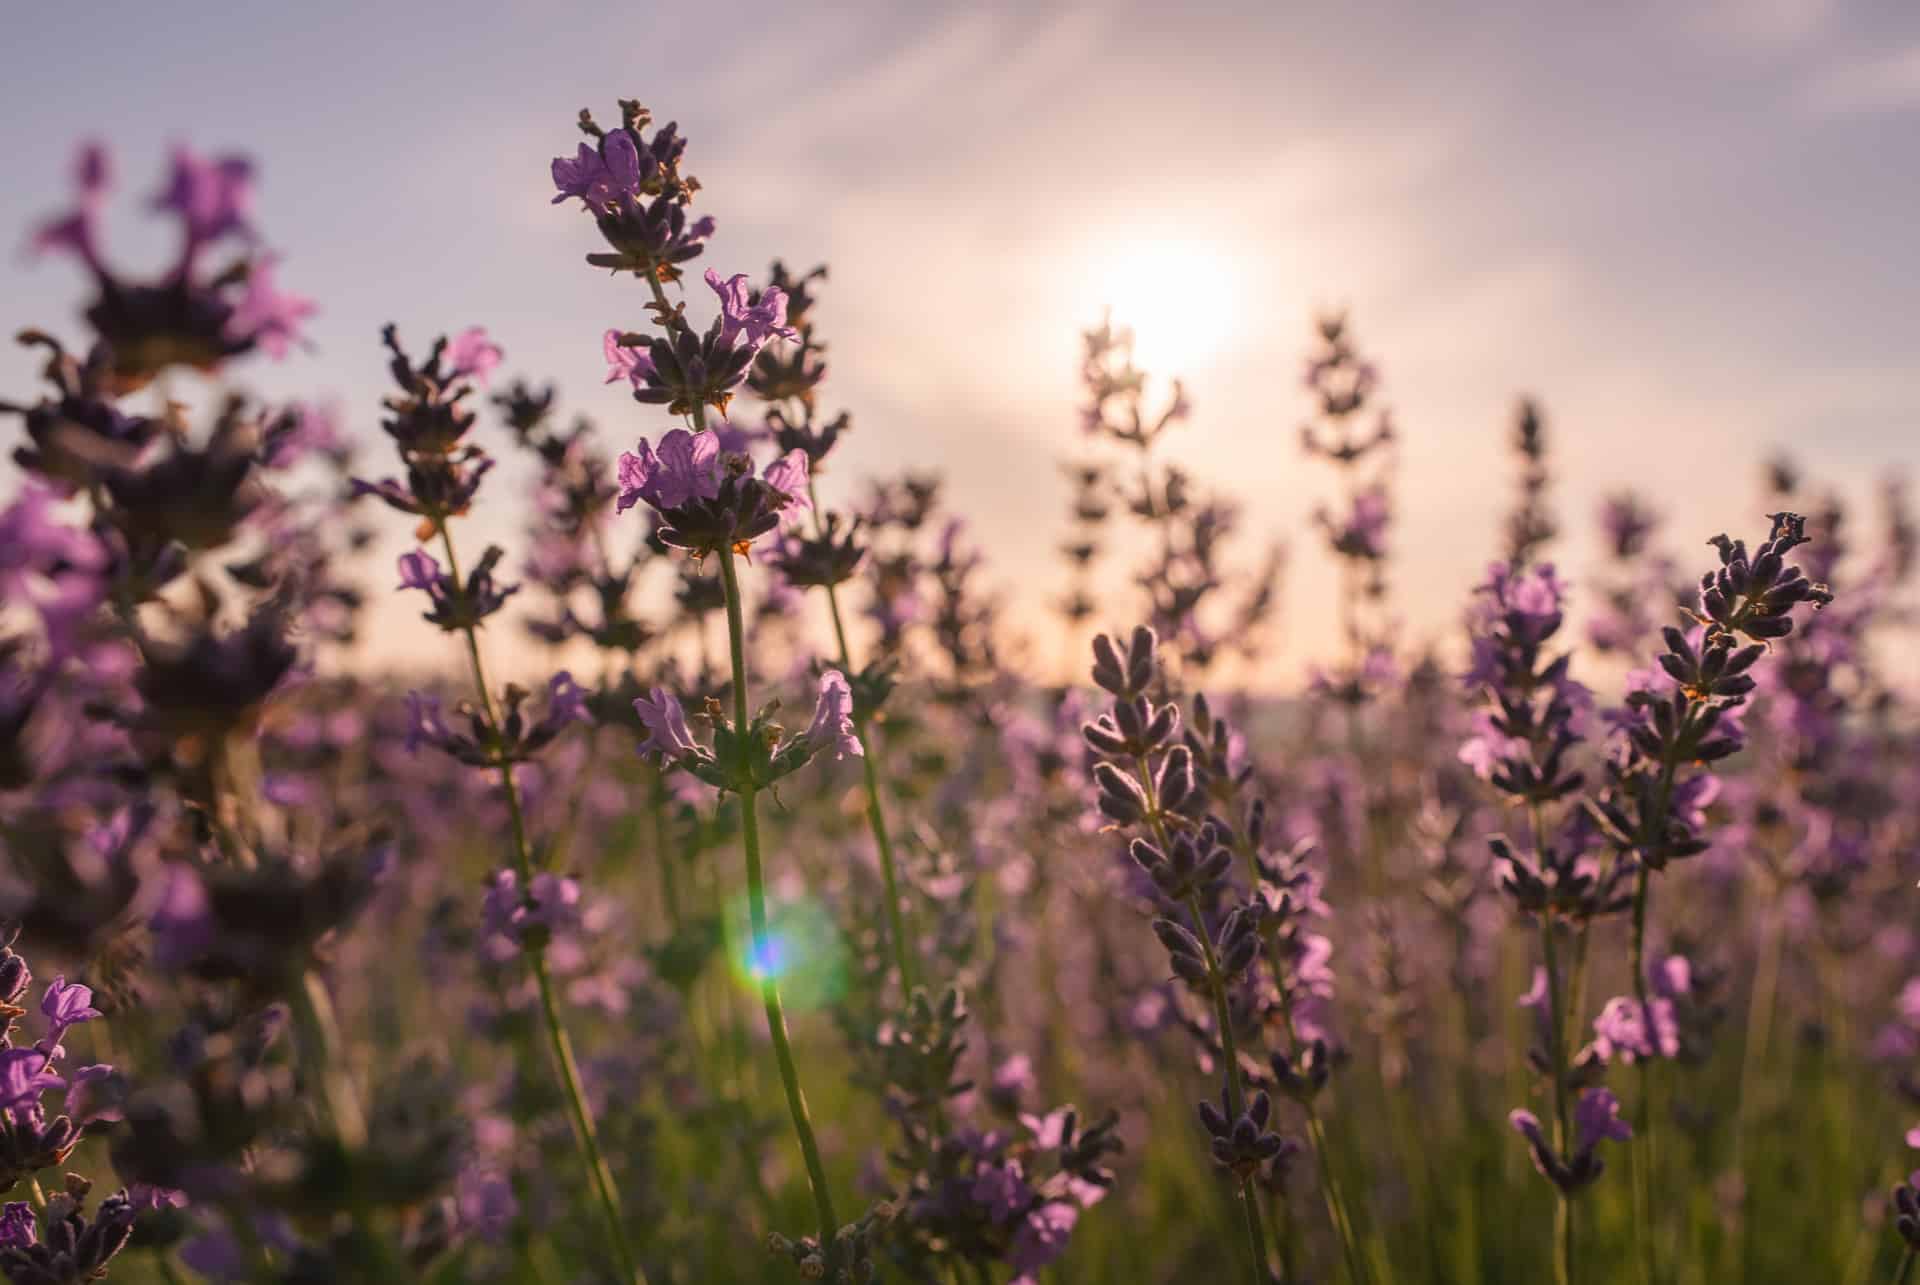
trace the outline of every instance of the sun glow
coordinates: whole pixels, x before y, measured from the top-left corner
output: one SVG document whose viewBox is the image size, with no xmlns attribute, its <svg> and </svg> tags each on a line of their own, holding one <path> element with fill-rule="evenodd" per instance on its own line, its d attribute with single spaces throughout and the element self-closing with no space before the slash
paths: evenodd
<svg viewBox="0 0 1920 1285">
<path fill-rule="evenodd" d="M 1136 363 L 1152 375 L 1170 377 L 1188 373 L 1218 355 L 1232 337 L 1241 313 L 1241 282 L 1232 262 L 1219 247 L 1204 245 L 1154 245 L 1129 248 L 1104 260 L 1092 279 L 1101 306 L 1109 308 L 1115 325 L 1133 332 Z"/>
</svg>

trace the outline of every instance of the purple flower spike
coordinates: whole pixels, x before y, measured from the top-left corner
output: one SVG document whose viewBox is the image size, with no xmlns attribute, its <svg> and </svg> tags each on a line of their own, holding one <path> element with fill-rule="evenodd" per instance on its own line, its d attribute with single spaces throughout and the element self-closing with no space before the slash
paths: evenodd
<svg viewBox="0 0 1920 1285">
<path fill-rule="evenodd" d="M 1063 1203 L 1048 1203 L 1030 1213 L 1015 1237 L 1010 1254 L 1010 1262 L 1019 1272 L 1008 1285 L 1035 1285 L 1038 1272 L 1058 1259 L 1063 1252 L 1080 1214 L 1079 1206 Z"/>
<path fill-rule="evenodd" d="M 51 489 L 29 481 L 12 504 L 0 513 L 0 600 L 29 606 L 39 611 L 51 649 L 56 656 L 67 654 L 74 627 L 104 599 L 106 592 L 105 570 L 110 556 L 96 535 L 57 520 L 58 497 Z"/>
<path fill-rule="evenodd" d="M 1674 1002 L 1667 998 L 1651 998 L 1644 1007 L 1636 997 L 1618 996 L 1609 1000 L 1593 1023 L 1595 1050 L 1601 1058 L 1610 1061 L 1616 1058 L 1628 1064 L 1654 1058 L 1674 1058 L 1680 1053 L 1681 1042 Z"/>
<path fill-rule="evenodd" d="M 0 1049 L 0 1112 L 37 1105 L 39 1097 L 46 1091 L 65 1087 L 64 1079 L 49 1069 L 51 1059 L 47 1053 L 37 1048 Z"/>
<path fill-rule="evenodd" d="M 529 733 L 528 742 L 542 745 L 556 738 L 571 725 L 578 722 L 592 723 L 592 716 L 587 704 L 586 692 L 572 677 L 568 670 L 556 673 L 549 681 L 546 707 L 539 721 Z"/>
<path fill-rule="evenodd" d="M 649 696 L 634 700 L 634 707 L 649 735 L 639 748 L 642 755 L 653 753 L 658 754 L 664 762 L 699 753 L 700 748 L 692 737 L 682 708 L 677 698 L 664 688 L 655 687 Z"/>
<path fill-rule="evenodd" d="M 638 148 L 631 134 L 623 129 L 609 132 L 598 147 L 582 142 L 573 157 L 556 157 L 551 164 L 551 174 L 557 193 L 552 203 L 557 204 L 576 197 L 597 214 L 610 214 L 627 199 L 638 196 L 640 184 L 640 160 Z"/>
<path fill-rule="evenodd" d="M 230 234 L 252 235 L 247 219 L 252 203 L 253 164 L 247 158 L 233 154 L 208 161 L 186 146 L 175 147 L 168 183 L 152 199 L 153 210 L 178 214 L 184 223 L 188 247 L 186 256 L 189 260 L 199 245 Z"/>
<path fill-rule="evenodd" d="M 400 577 L 398 588 L 421 590 L 431 592 L 438 586 L 441 574 L 441 569 L 435 558 L 423 550 L 417 549 L 401 555 L 398 560 L 398 569 Z"/>
<path fill-rule="evenodd" d="M 445 357 L 449 365 L 449 379 L 468 378 L 477 383 L 485 383 L 503 359 L 503 349 L 489 338 L 484 327 L 473 326 L 453 337 L 448 344 Z"/>
<path fill-rule="evenodd" d="M 552 204 L 559 204 L 574 198 L 585 200 L 596 177 L 604 171 L 604 165 L 597 149 L 582 141 L 573 157 L 554 157 L 550 167 L 552 180 L 557 189 Z"/>
<path fill-rule="evenodd" d="M 237 303 L 226 327 L 227 337 L 237 342 L 253 342 L 275 359 L 283 359 L 299 337 L 300 326 L 318 310 L 310 298 L 279 290 L 275 282 L 279 255 L 266 255 L 254 262 L 247 271 L 245 292 Z"/>
<path fill-rule="evenodd" d="M 1538 1117 L 1532 1112 L 1525 1109 L 1516 1108 L 1509 1113 L 1509 1124 L 1536 1149 L 1546 1149 L 1547 1142 Z"/>
<path fill-rule="evenodd" d="M 788 452 L 767 466 L 762 475 L 765 482 L 788 499 L 788 503 L 781 509 L 781 525 L 788 528 L 799 521 L 799 514 L 812 508 L 809 492 L 808 459 L 804 451 L 796 449 Z"/>
<path fill-rule="evenodd" d="M 1632 1128 L 1620 1115 L 1620 1103 L 1612 1090 L 1597 1088 L 1584 1092 L 1575 1107 L 1575 1123 L 1581 1148 L 1589 1151 L 1603 1140 L 1626 1141 L 1632 1137 Z"/>
<path fill-rule="evenodd" d="M 32 1206 L 26 1202 L 8 1202 L 0 1216 L 0 1248 L 27 1249 L 38 1243 L 37 1222 Z"/>
<path fill-rule="evenodd" d="M 117 1122 L 123 1118 L 121 1110 L 114 1105 L 111 1094 L 106 1102 L 96 1105 L 94 1099 L 96 1085 L 105 1084 L 113 1078 L 114 1068 L 107 1064 L 92 1064 L 75 1069 L 62 1106 L 63 1111 L 78 1123 L 105 1122 Z"/>
<path fill-rule="evenodd" d="M 817 754 L 831 748 L 837 760 L 849 755 L 864 756 L 852 719 L 853 701 L 850 687 L 844 674 L 836 670 L 829 670 L 821 676 L 815 714 L 803 738 Z"/>
<path fill-rule="evenodd" d="M 704 279 L 719 297 L 722 312 L 721 337 L 723 342 L 730 343 L 743 332 L 750 345 L 756 349 L 774 337 L 790 340 L 798 339 L 798 330 L 786 324 L 787 299 L 785 291 L 775 285 L 767 287 L 756 302 L 751 302 L 751 286 L 746 274 L 737 274 L 723 281 L 713 269 L 707 269 Z"/>
<path fill-rule="evenodd" d="M 59 1041 L 69 1027 L 103 1016 L 100 1011 L 92 1006 L 92 989 L 84 984 L 69 984 L 63 975 L 57 975 L 46 989 L 40 1009 L 49 1023 L 49 1031 L 44 1043 L 49 1054 L 57 1057 Z"/>
<path fill-rule="evenodd" d="M 643 347 L 623 345 L 620 340 L 624 332 L 617 329 L 608 329 L 603 336 L 603 354 L 609 368 L 604 383 L 613 383 L 626 379 L 636 390 L 644 387 L 654 370 L 654 366 Z"/>
<path fill-rule="evenodd" d="M 423 744 L 445 745 L 454 740 L 451 731 L 445 723 L 440 702 L 436 697 L 428 696 L 416 691 L 409 691 L 406 697 L 408 724 L 405 740 L 406 752 L 414 755 Z"/>
<path fill-rule="evenodd" d="M 66 250 L 75 253 L 94 271 L 101 271 L 97 240 L 98 211 L 111 185 L 110 157 L 102 143 L 90 141 L 81 145 L 75 160 L 76 207 L 70 212 L 45 221 L 36 227 L 29 241 L 29 251 L 38 254 Z"/>
<path fill-rule="evenodd" d="M 693 500 L 712 500 L 718 497 L 725 466 L 718 438 L 710 432 L 691 433 L 683 429 L 672 430 L 662 438 L 657 452 L 643 439 L 635 452 L 622 453 L 617 471 L 620 490 L 616 509 L 623 513 L 641 499 L 661 511 L 677 508 Z"/>
<path fill-rule="evenodd" d="M 722 454 L 717 436 L 709 432 L 691 433 L 674 429 L 661 440 L 656 507 L 675 508 L 692 499 L 717 499 L 723 471 Z"/>
</svg>

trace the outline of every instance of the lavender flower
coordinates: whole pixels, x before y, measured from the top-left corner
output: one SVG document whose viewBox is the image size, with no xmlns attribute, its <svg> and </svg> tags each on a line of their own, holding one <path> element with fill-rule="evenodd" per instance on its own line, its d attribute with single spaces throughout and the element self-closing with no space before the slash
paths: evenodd
<svg viewBox="0 0 1920 1285">
<path fill-rule="evenodd" d="M 754 478 L 749 457 L 724 452 L 716 435 L 710 431 L 692 433 L 677 428 L 662 437 L 658 453 L 646 439 L 620 458 L 618 511 L 624 512 L 643 499 L 663 520 L 656 535 L 665 544 L 686 549 L 698 556 L 745 546 L 776 529 L 810 505 L 805 492 L 805 455 L 794 451 L 768 465 L 761 478 Z"/>
<path fill-rule="evenodd" d="M 649 696 L 636 699 L 632 704 L 648 734 L 640 747 L 640 754 L 656 754 L 663 762 L 702 755 L 703 749 L 692 737 L 687 725 L 684 712 L 677 698 L 665 689 L 656 687 Z"/>
<path fill-rule="evenodd" d="M 394 325 L 383 328 L 383 340 L 391 355 L 389 370 L 402 392 L 385 403 L 391 415 L 381 425 L 395 445 L 406 472 L 405 480 L 390 478 L 375 482 L 352 479 L 354 494 L 376 496 L 396 510 L 422 517 L 419 539 L 427 539 L 442 528 L 448 519 L 466 512 L 493 462 L 482 449 L 464 440 L 475 421 L 475 413 L 462 404 L 499 362 L 500 350 L 475 326 L 454 339 L 438 338 L 425 360 L 416 365 L 401 345 Z"/>
<path fill-rule="evenodd" d="M 495 582 L 494 571 L 505 554 L 499 546 L 490 546 L 461 583 L 442 571 L 437 560 L 425 551 L 416 549 L 399 557 L 398 566 L 400 577 L 399 588 L 418 590 L 427 594 L 431 606 L 423 617 L 448 632 L 455 632 L 476 626 L 503 607 L 507 598 L 519 590 L 519 585 L 502 586 Z"/>
<path fill-rule="evenodd" d="M 277 256 L 258 252 L 250 218 L 254 166 L 236 154 L 209 160 L 184 147 L 175 149 L 168 179 L 149 205 L 154 212 L 174 216 L 181 225 L 181 251 L 173 268 L 153 282 L 134 282 L 108 268 L 99 245 L 97 218 L 110 184 L 111 166 L 103 144 L 84 144 L 76 160 L 76 207 L 39 225 L 30 243 L 37 252 L 66 252 L 78 257 L 96 281 L 98 297 L 85 313 L 103 344 L 110 366 L 109 384 L 117 393 L 137 390 L 167 367 L 180 365 L 211 372 L 230 359 L 258 348 L 283 356 L 313 308 L 311 301 L 279 291 L 273 279 Z M 236 241 L 252 255 L 210 271 L 203 261 L 212 249 Z"/>
<path fill-rule="evenodd" d="M 610 369 L 606 382 L 629 381 L 636 402 L 665 405 L 672 414 L 691 415 L 710 407 L 724 416 L 737 386 L 744 382 L 764 346 L 774 338 L 795 339 L 799 332 L 785 324 L 786 302 L 783 290 L 773 285 L 755 293 L 743 273 L 723 281 L 710 269 L 705 278 L 720 299 L 721 311 L 704 334 L 695 334 L 678 311 L 668 316 L 666 335 L 650 338 L 636 333 L 609 331 L 603 336 L 602 351 Z"/>
<path fill-rule="evenodd" d="M 1575 1109 L 1576 1139 L 1571 1153 L 1563 1156 L 1551 1146 L 1538 1119 L 1530 1112 L 1516 1108 L 1509 1116 L 1510 1125 L 1526 1139 L 1536 1169 L 1566 1195 L 1572 1195 L 1597 1180 L 1606 1166 L 1597 1148 L 1603 1140 L 1625 1141 L 1633 1135 L 1630 1126 L 1619 1115 L 1620 1105 L 1613 1092 L 1599 1087 L 1582 1092 Z"/>
<path fill-rule="evenodd" d="M 650 112 L 632 100 L 621 100 L 621 127 L 603 130 L 585 109 L 579 115 L 579 128 L 594 142 L 579 144 L 573 156 L 555 158 L 550 166 L 556 204 L 579 198 L 613 251 L 587 255 L 589 264 L 646 277 L 656 283 L 678 280 L 679 265 L 699 256 L 715 228 L 710 216 L 689 220 L 687 210 L 698 183 L 679 171 L 687 143 L 672 122 L 649 136 Z"/>
<path fill-rule="evenodd" d="M 815 753 L 832 750 L 836 759 L 842 759 L 850 755 L 860 758 L 864 753 L 853 722 L 853 695 L 845 675 L 838 670 L 829 670 L 821 675 L 815 712 L 803 738 Z"/>
</svg>

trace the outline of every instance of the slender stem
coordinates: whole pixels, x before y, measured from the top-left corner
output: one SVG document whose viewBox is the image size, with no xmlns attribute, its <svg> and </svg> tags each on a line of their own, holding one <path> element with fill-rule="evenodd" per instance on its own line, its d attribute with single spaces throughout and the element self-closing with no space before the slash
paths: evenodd
<svg viewBox="0 0 1920 1285">
<path fill-rule="evenodd" d="M 623 1279 L 646 1285 L 647 1279 L 636 1258 L 627 1235 L 614 1180 L 600 1148 L 594 1118 L 582 1086 L 571 1042 L 562 1021 L 544 954 L 537 946 L 528 946 L 527 955 L 537 985 L 546 1033 L 575 1137 Z M 533 872 L 531 850 L 512 763 L 503 761 L 498 770 L 510 817 L 514 860 L 523 891 L 530 891 Z M 476 627 L 470 623 L 464 629 L 474 686 L 489 726 L 499 727 L 481 653 Z M 442 545 L 449 561 L 448 575 L 456 593 L 464 589 L 456 550 L 448 527 L 441 524 Z"/>
<path fill-rule="evenodd" d="M 1280 1280 L 1283 1285 L 1292 1285 L 1297 1273 L 1294 1227 L 1292 1209 L 1282 1182 L 1273 1189 L 1272 1211 L 1275 1224 L 1275 1240 L 1280 1259 Z"/>
<path fill-rule="evenodd" d="M 769 932 L 757 815 L 757 787 L 744 782 L 739 790 L 753 951 L 751 970 L 759 988 L 792 1121 L 805 1164 L 821 1228 L 821 1250 L 831 1271 L 839 1225 L 793 1055 L 774 970 L 770 966 Z M 735 744 L 743 754 L 747 751 L 750 724 L 741 594 L 730 548 L 721 552 L 721 570 L 725 597 L 733 691 Z"/>
<path fill-rule="evenodd" d="M 1656 1256 L 1653 1233 L 1652 1172 L 1656 1156 L 1651 1105 L 1653 1060 L 1658 1051 L 1650 1048 L 1648 1056 L 1638 1059 L 1637 1074 L 1639 1090 L 1635 1113 L 1634 1161 L 1632 1165 L 1634 1221 L 1638 1271 L 1642 1285 L 1652 1285 L 1656 1278 Z M 1650 888 L 1650 871 L 1643 863 L 1637 877 L 1632 922 L 1630 962 L 1645 1040 L 1651 1045 L 1655 1037 L 1647 986 L 1645 962 L 1645 931 Z M 1671 790 L 1663 780 L 1662 798 Z"/>
<path fill-rule="evenodd" d="M 1893 1277 L 1894 1285 L 1906 1285 L 1912 1274 L 1916 1259 L 1916 1250 L 1911 1244 L 1905 1248 Z"/>
<path fill-rule="evenodd" d="M 308 969 L 294 995 L 294 1009 L 301 1028 L 303 1050 L 319 1084 L 326 1114 L 342 1143 L 350 1149 L 357 1149 L 367 1141 L 365 1117 L 343 1062 L 343 1043 L 330 993 L 318 972 Z"/>
<path fill-rule="evenodd" d="M 875 840 L 884 884 L 888 929 L 903 996 L 910 994 L 915 982 L 911 951 L 904 926 L 893 846 L 883 805 L 873 739 L 869 734 L 865 712 L 856 707 L 855 730 L 861 748 L 869 827 Z M 829 581 L 824 587 L 843 672 L 850 682 L 856 673 L 835 585 Z M 816 535 L 824 538 L 826 530 L 812 478 L 809 474 L 808 489 Z"/>
<path fill-rule="evenodd" d="M 654 824 L 654 847 L 656 859 L 659 863 L 662 893 L 670 925 L 677 934 L 684 923 L 675 864 L 678 858 L 671 849 L 670 832 L 666 810 L 668 801 L 664 768 L 657 766 L 651 769 L 650 810 Z"/>
<path fill-rule="evenodd" d="M 1267 1240 L 1254 1178 L 1250 1175 L 1241 1179 L 1241 1201 L 1244 1212 L 1248 1241 L 1254 1255 L 1255 1275 L 1260 1285 L 1271 1285 L 1272 1275 L 1267 1246 Z"/>
<path fill-rule="evenodd" d="M 1309 1101 L 1304 1107 L 1309 1138 L 1316 1155 L 1324 1200 L 1340 1241 L 1350 1280 L 1357 1285 L 1369 1279 L 1359 1248 L 1357 1235 L 1342 1187 L 1332 1169 L 1331 1153 L 1325 1128 L 1315 1105 Z"/>
<path fill-rule="evenodd" d="M 1780 973 L 1783 933 L 1769 896 L 1758 912 L 1760 941 L 1744 1031 L 1740 1076 L 1736 1095 L 1733 1170 L 1741 1175 L 1747 1191 L 1753 1188 L 1746 1169 L 1749 1157 L 1749 1139 L 1754 1130 L 1760 1095 L 1760 1071 L 1768 1050 Z M 1750 1261 L 1756 1234 L 1751 1217 L 1741 1219 L 1743 1230 L 1742 1262 Z"/>
<path fill-rule="evenodd" d="M 1548 982 L 1549 1058 L 1555 1107 L 1554 1144 L 1556 1151 L 1563 1156 L 1568 1152 L 1570 1139 L 1564 1028 L 1558 958 L 1553 918 L 1550 912 L 1540 915 L 1542 946 Z M 1558 1198 L 1555 1223 L 1555 1278 L 1558 1285 L 1573 1285 L 1574 1234 L 1573 1213 L 1570 1195 L 1556 1187 Z"/>
</svg>

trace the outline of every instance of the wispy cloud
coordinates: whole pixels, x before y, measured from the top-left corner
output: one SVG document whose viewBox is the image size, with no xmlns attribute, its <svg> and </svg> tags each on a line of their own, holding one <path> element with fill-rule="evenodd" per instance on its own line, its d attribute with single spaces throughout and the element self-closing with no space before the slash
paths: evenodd
<svg viewBox="0 0 1920 1285">
<path fill-rule="evenodd" d="M 1920 107 L 1920 42 L 1902 48 L 1878 51 L 1846 58 L 1817 69 L 1801 87 L 1800 101 L 1808 111 L 1825 118 L 1910 111 Z"/>
</svg>

